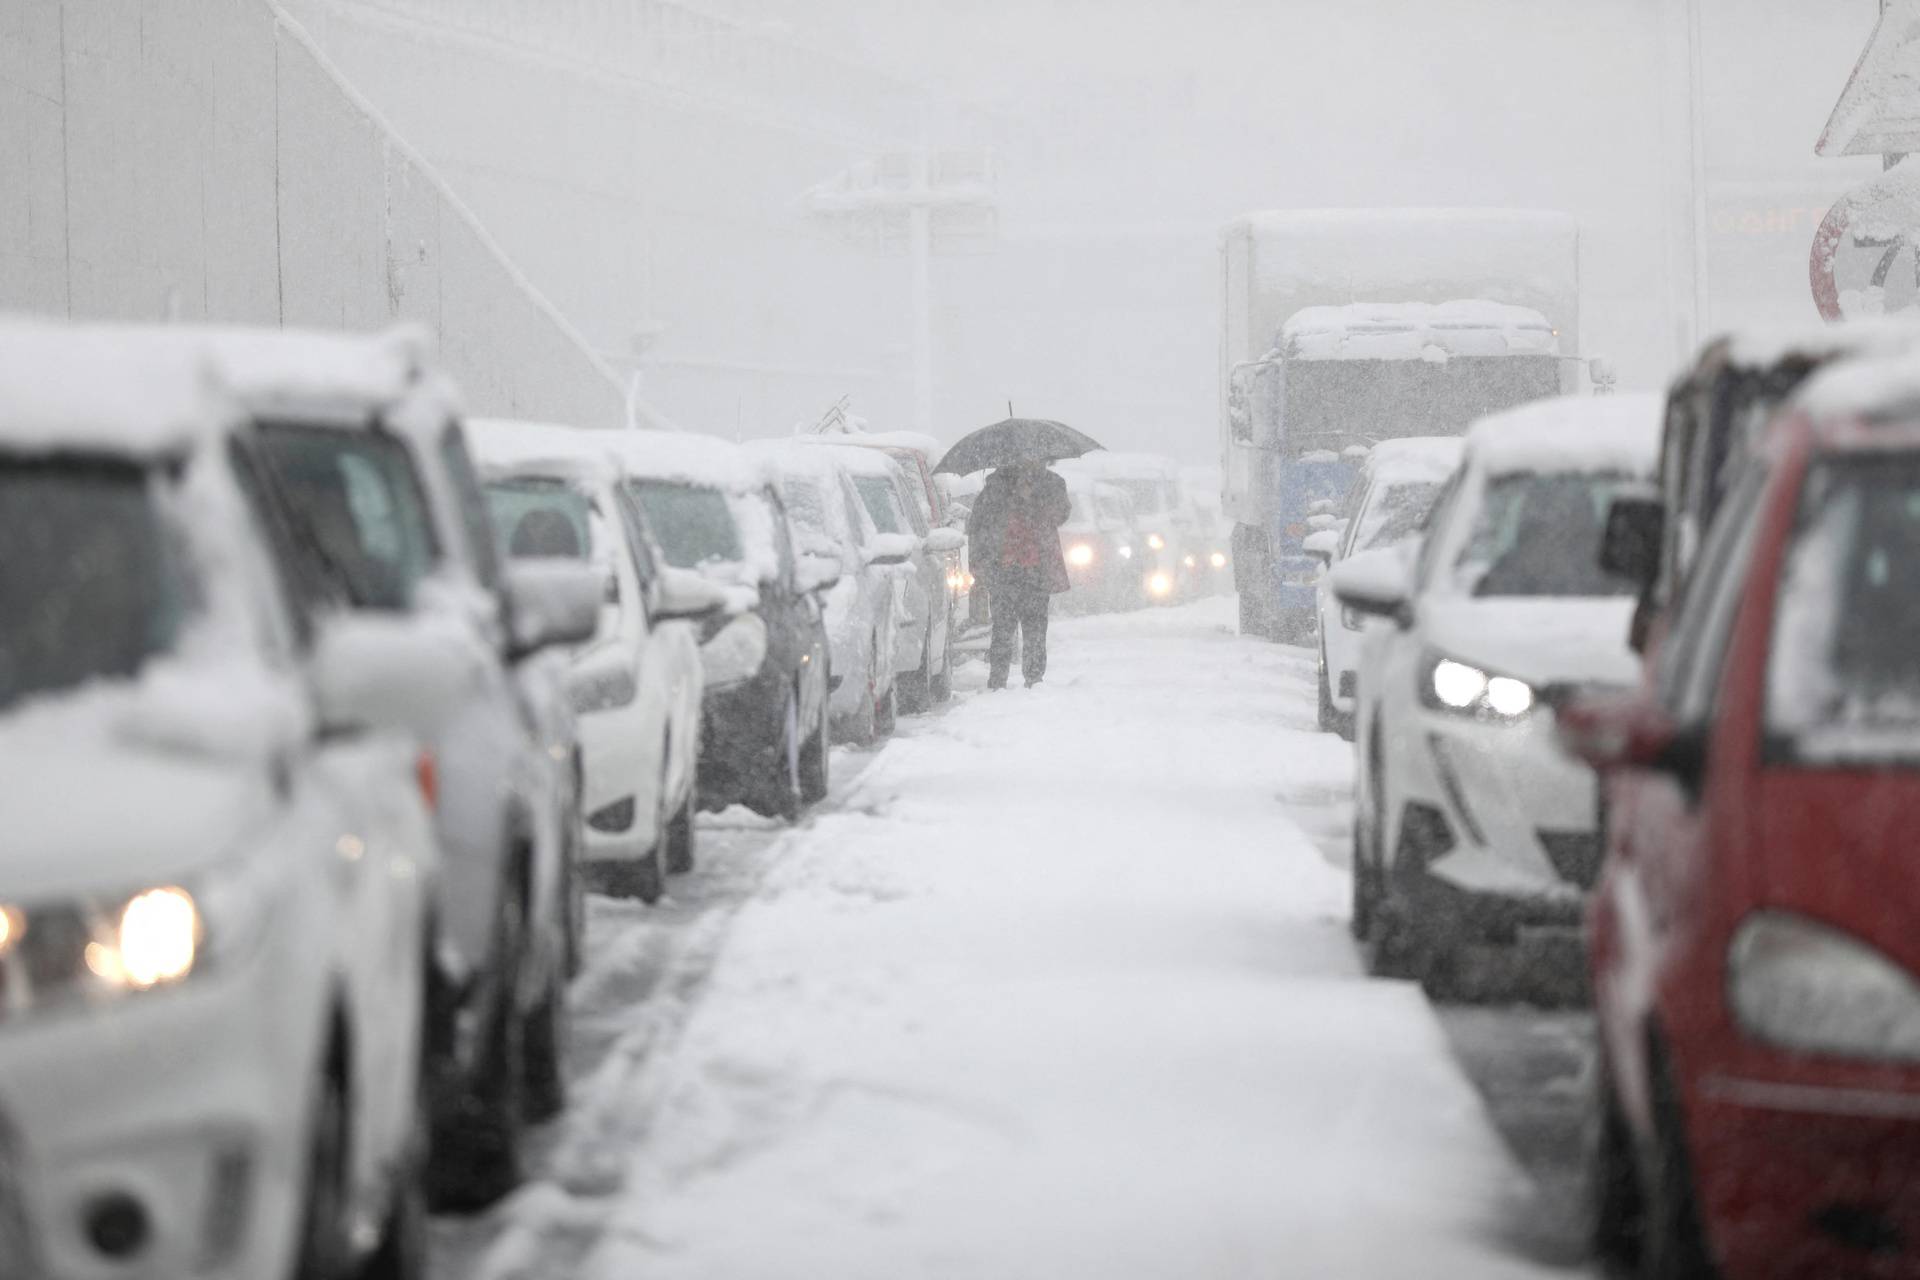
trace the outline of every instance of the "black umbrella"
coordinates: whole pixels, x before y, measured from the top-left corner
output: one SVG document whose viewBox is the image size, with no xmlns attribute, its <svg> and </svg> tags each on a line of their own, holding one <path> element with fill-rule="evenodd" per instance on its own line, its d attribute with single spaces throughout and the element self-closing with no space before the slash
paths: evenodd
<svg viewBox="0 0 1920 1280">
<path fill-rule="evenodd" d="M 1011 418 L 975 431 L 962 438 L 944 456 L 935 471 L 961 475 L 1022 462 L 1051 462 L 1080 456 L 1103 448 L 1097 441 L 1070 427 L 1048 420 Z"/>
</svg>

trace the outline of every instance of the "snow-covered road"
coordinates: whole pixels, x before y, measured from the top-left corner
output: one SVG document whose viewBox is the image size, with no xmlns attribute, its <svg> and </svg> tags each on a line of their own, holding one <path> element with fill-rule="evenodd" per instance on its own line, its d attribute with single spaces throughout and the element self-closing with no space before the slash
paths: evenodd
<svg viewBox="0 0 1920 1280">
<path fill-rule="evenodd" d="M 1049 682 L 1034 692 L 970 693 L 942 715 L 902 723 L 903 733 L 841 787 L 837 803 L 796 830 L 733 849 L 709 835 L 709 909 L 658 921 L 598 904 L 594 964 L 577 990 L 594 1066 L 552 1142 L 551 1177 L 506 1205 L 457 1273 L 491 1277 L 763 1277 L 1492 1277 L 1537 1274 L 1513 1246 L 1534 1192 L 1499 1140 L 1429 1005 L 1414 987 L 1365 979 L 1347 935 L 1342 806 L 1350 768 L 1345 744 L 1314 731 L 1311 670 L 1302 653 L 1236 638 L 1229 601 L 1061 625 Z"/>
</svg>

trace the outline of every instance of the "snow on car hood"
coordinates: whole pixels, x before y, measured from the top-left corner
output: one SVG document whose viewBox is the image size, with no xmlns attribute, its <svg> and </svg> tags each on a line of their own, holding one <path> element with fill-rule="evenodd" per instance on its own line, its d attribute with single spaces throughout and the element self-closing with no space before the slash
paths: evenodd
<svg viewBox="0 0 1920 1280">
<path fill-rule="evenodd" d="M 1640 662 L 1627 643 L 1634 602 L 1631 597 L 1590 598 L 1429 598 L 1420 602 L 1418 626 L 1430 648 L 1442 654 L 1541 686 L 1559 683 L 1589 683 L 1629 687 L 1638 681 Z"/>
<path fill-rule="evenodd" d="M 0 898 L 27 903 L 88 893 L 134 890 L 185 878 L 189 872 L 233 856 L 246 833 L 262 827 L 275 806 L 267 760 L 270 741 L 286 741 L 292 704 L 277 706 L 236 675 L 237 693 L 208 698 L 192 679 L 161 672 L 132 684 L 96 684 L 67 695 L 31 703 L 0 716 L 0 831 L 6 832 L 6 862 L 0 870 Z"/>
</svg>

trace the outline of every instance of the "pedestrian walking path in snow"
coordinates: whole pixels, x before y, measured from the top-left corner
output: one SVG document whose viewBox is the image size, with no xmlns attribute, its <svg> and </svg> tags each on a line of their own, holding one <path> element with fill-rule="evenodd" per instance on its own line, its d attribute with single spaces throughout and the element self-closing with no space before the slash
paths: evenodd
<svg viewBox="0 0 1920 1280">
<path fill-rule="evenodd" d="M 1316 731 L 1302 654 L 1234 637 L 1230 601 L 1180 609 L 1060 624 L 1049 682 L 1033 692 L 971 693 L 944 715 L 908 722 L 835 811 L 797 832 L 736 916 L 681 1033 L 631 1081 L 620 1124 L 633 1136 L 614 1207 L 580 1273 L 598 1280 L 796 1276 L 1007 1280 L 1072 1277 L 1494 1277 L 1533 1274 L 1504 1238 L 1529 1195 L 1416 988 L 1364 979 L 1345 931 L 1347 876 L 1289 815 L 1285 795 L 1345 790 L 1346 747 Z"/>
</svg>

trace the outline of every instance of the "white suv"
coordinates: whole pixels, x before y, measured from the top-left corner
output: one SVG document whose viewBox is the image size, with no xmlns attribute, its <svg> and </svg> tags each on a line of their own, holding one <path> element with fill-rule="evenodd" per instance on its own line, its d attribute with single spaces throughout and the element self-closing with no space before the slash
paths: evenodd
<svg viewBox="0 0 1920 1280">
<path fill-rule="evenodd" d="M 130 331 L 31 329 L 0 333 L 0 572 L 9 606 L 0 616 L 0 826 L 7 836 L 0 866 L 0 1274 L 67 1277 L 188 1276 L 249 1280 L 354 1268 L 392 1277 L 424 1275 L 422 1041 L 436 847 L 428 811 L 435 760 L 416 744 L 457 701 L 475 660 L 459 636 L 347 615 L 312 619 L 301 606 L 287 537 L 233 403 L 215 390 L 203 362 Z"/>
<path fill-rule="evenodd" d="M 1615 495 L 1650 488 L 1662 416 L 1658 397 L 1567 398 L 1541 402 L 1483 420 L 1469 430 L 1463 463 L 1436 502 L 1423 542 L 1363 552 L 1334 568 L 1331 587 L 1342 606 L 1389 622 L 1365 631 L 1358 686 L 1353 928 L 1361 937 L 1377 936 L 1376 968 L 1418 975 L 1436 989 L 1449 990 L 1473 947 L 1529 941 L 1573 943 L 1600 855 L 1595 775 L 1557 750 L 1549 701 L 1570 686 L 1633 684 L 1639 667 L 1627 644 L 1635 584 L 1605 573 L 1598 562 L 1602 531 Z"/>
</svg>

